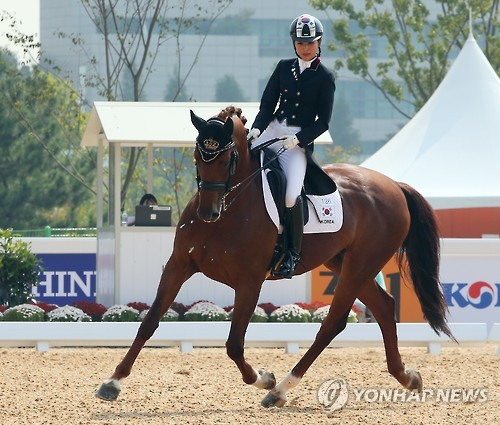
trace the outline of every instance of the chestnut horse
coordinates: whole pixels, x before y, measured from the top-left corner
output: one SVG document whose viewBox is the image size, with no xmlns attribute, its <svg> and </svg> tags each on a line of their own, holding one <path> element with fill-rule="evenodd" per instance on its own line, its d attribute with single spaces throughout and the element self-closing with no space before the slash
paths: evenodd
<svg viewBox="0 0 500 425">
<path fill-rule="evenodd" d="M 439 240 L 435 218 L 431 207 L 420 194 L 408 185 L 396 182 L 377 172 L 354 165 L 338 164 L 325 167 L 325 171 L 336 183 L 342 199 L 344 216 L 342 228 L 337 233 L 304 234 L 301 258 L 295 273 L 302 274 L 323 264 L 340 276 L 330 309 L 312 345 L 291 371 L 277 385 L 273 373 L 256 369 L 244 359 L 244 342 L 246 330 L 257 303 L 262 284 L 269 274 L 269 266 L 278 236 L 277 229 L 266 212 L 263 198 L 258 159 L 250 153 L 240 109 L 233 116 L 234 108 L 228 108 L 216 117 L 206 121 L 191 112 L 191 120 L 199 133 L 194 154 L 198 172 L 199 190 L 184 210 L 177 226 L 173 252 L 164 269 L 153 304 L 141 325 L 131 347 L 110 378 L 105 381 L 96 395 L 104 400 L 115 400 L 120 390 L 120 380 L 128 376 L 140 351 L 159 325 L 159 321 L 173 302 L 184 282 L 197 271 L 235 290 L 234 312 L 226 347 L 228 356 L 237 364 L 244 382 L 269 391 L 262 401 L 263 407 L 282 406 L 286 403 L 286 392 L 297 384 L 318 356 L 344 328 L 353 302 L 358 298 L 371 310 L 380 327 L 384 341 L 388 371 L 407 389 L 422 390 L 422 380 L 419 372 L 405 368 L 398 349 L 394 300 L 373 279 L 397 251 L 407 266 L 425 317 L 432 328 L 453 338 L 446 321 L 447 308 L 441 291 L 438 275 L 439 261 Z"/>
</svg>

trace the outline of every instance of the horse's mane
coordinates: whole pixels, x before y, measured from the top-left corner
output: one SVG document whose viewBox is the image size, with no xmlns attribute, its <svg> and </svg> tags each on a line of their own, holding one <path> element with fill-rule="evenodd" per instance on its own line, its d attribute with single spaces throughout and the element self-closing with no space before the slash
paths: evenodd
<svg viewBox="0 0 500 425">
<path fill-rule="evenodd" d="M 217 116 L 217 118 L 221 119 L 221 120 L 225 121 L 230 117 L 234 116 L 235 115 L 240 119 L 244 126 L 245 125 L 246 125 L 247 120 L 245 116 L 242 115 L 242 109 L 236 107 L 232 105 L 231 105 L 224 108 L 226 109 L 221 110 Z"/>
</svg>

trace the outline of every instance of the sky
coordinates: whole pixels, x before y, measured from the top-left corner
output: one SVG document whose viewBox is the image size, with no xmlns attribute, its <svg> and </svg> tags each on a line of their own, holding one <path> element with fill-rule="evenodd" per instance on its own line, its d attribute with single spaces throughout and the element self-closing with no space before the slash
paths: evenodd
<svg viewBox="0 0 500 425">
<path fill-rule="evenodd" d="M 15 17 L 19 23 L 18 28 L 19 30 L 28 35 L 36 35 L 36 40 L 39 41 L 39 35 L 40 31 L 39 24 L 40 9 L 39 0 L 0 0 L 0 12 L 4 10 Z M 0 23 L 0 47 L 5 48 L 15 52 L 19 57 L 21 54 L 21 49 L 9 43 L 5 35 L 9 30 L 9 25 L 5 21 Z"/>
</svg>

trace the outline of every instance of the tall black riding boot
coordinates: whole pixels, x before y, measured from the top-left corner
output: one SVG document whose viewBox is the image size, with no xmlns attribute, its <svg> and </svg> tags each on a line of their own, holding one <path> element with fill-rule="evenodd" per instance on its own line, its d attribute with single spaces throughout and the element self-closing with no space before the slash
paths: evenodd
<svg viewBox="0 0 500 425">
<path fill-rule="evenodd" d="M 285 229 L 285 235 L 287 242 L 287 250 L 285 259 L 283 261 L 280 269 L 278 275 L 282 277 L 291 279 L 294 274 L 296 266 L 300 259 L 301 248 L 302 244 L 304 220 L 303 205 L 302 197 L 299 196 L 294 206 L 290 208 L 286 208 Z"/>
</svg>

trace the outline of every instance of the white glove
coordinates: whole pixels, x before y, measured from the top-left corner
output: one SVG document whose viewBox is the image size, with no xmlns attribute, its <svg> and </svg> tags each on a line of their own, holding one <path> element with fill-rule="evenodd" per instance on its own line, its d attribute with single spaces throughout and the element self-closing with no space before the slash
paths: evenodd
<svg viewBox="0 0 500 425">
<path fill-rule="evenodd" d="M 296 135 L 286 135 L 288 136 L 283 136 L 284 138 L 283 142 L 283 146 L 286 150 L 290 150 L 294 148 L 299 144 L 299 141 Z"/>
<path fill-rule="evenodd" d="M 257 128 L 252 128 L 249 132 L 247 136 L 247 141 L 250 143 L 257 139 L 260 135 L 260 130 Z"/>
</svg>

